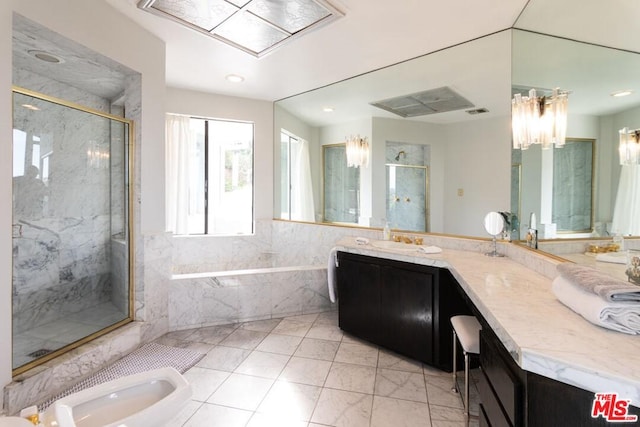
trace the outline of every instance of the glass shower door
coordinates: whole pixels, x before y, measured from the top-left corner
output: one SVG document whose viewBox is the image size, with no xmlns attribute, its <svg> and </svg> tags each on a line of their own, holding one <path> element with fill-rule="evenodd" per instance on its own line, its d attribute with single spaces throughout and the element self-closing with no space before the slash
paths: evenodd
<svg viewBox="0 0 640 427">
<path fill-rule="evenodd" d="M 132 319 L 130 275 L 130 230 L 129 167 L 131 142 L 130 121 L 114 117 L 23 90 L 14 89 L 13 120 L 13 360 L 14 373 L 18 373 L 60 354 L 64 348 L 70 348 Z"/>
<path fill-rule="evenodd" d="M 386 218 L 392 228 L 402 230 L 425 232 L 429 231 L 428 214 L 428 167 L 424 166 L 392 165 L 387 164 L 386 169 L 387 193 L 386 198 Z"/>
</svg>

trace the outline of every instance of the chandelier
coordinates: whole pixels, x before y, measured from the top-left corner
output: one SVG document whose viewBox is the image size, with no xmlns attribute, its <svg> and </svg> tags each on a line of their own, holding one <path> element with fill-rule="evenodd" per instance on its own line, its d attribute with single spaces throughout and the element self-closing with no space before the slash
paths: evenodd
<svg viewBox="0 0 640 427">
<path fill-rule="evenodd" d="M 567 121 L 568 92 L 561 91 L 556 87 L 550 97 L 538 97 L 535 89 L 530 89 L 528 97 L 517 93 L 512 100 L 512 116 L 513 148 L 525 150 L 532 144 L 541 144 L 543 149 L 549 148 L 554 144 L 559 147 L 565 144 Z"/>
<path fill-rule="evenodd" d="M 619 131 L 619 145 L 620 165 L 635 165 L 640 164 L 640 129 L 632 130 L 625 127 Z"/>
<path fill-rule="evenodd" d="M 345 143 L 346 145 L 346 149 L 347 167 L 368 167 L 369 161 L 369 144 L 366 137 L 362 138 L 358 135 L 357 137 L 352 136 L 347 139 Z"/>
</svg>

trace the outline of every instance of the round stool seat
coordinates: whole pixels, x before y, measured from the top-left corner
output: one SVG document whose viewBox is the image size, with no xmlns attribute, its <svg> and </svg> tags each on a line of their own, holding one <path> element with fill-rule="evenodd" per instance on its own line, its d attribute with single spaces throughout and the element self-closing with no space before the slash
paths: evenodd
<svg viewBox="0 0 640 427">
<path fill-rule="evenodd" d="M 462 315 L 458 315 L 451 318 L 451 323 L 462 348 L 466 353 L 479 354 L 479 333 L 481 327 L 477 319 L 473 316 Z"/>
</svg>

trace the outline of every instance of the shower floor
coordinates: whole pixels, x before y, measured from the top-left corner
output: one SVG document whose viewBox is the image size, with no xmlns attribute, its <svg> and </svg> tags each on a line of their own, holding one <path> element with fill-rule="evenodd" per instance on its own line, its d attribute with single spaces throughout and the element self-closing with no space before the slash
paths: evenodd
<svg viewBox="0 0 640 427">
<path fill-rule="evenodd" d="M 110 302 L 105 302 L 40 326 L 13 335 L 13 367 L 16 368 L 32 361 L 43 355 L 60 348 L 111 325 L 127 317 L 127 313 L 123 312 Z"/>
</svg>

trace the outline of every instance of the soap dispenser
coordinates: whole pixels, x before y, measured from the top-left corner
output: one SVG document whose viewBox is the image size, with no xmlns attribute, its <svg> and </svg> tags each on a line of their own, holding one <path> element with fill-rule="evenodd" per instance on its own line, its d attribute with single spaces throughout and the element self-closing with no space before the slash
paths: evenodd
<svg viewBox="0 0 640 427">
<path fill-rule="evenodd" d="M 385 224 L 383 230 L 383 240 L 387 240 L 385 241 L 391 240 L 391 233 L 390 226 L 388 221 L 385 221 Z"/>
</svg>

